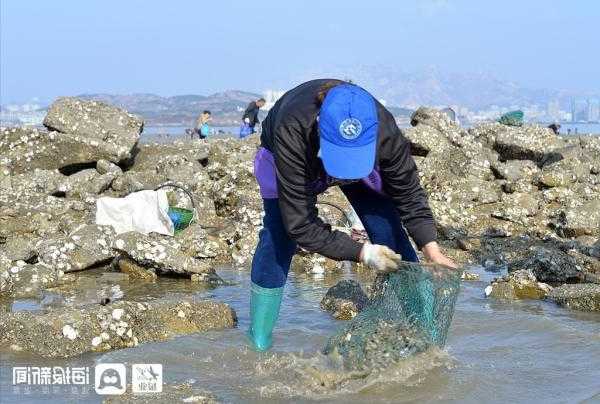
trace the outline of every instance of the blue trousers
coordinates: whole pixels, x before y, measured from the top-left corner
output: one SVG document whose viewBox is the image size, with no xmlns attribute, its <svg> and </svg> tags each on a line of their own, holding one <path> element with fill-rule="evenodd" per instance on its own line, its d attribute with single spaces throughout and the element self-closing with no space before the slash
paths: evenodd
<svg viewBox="0 0 600 404">
<path fill-rule="evenodd" d="M 349 185 L 343 185 L 341 189 L 358 215 L 372 243 L 385 245 L 401 255 L 404 261 L 418 262 L 417 254 L 410 242 L 394 204 L 390 198 L 377 193 L 361 183 L 354 183 Z M 252 262 L 251 278 L 252 282 L 264 288 L 279 288 L 285 285 L 292 258 L 296 250 L 296 244 L 288 235 L 284 227 L 277 199 L 263 199 L 265 215 L 263 222 L 263 228 L 259 235 L 259 241 Z"/>
</svg>

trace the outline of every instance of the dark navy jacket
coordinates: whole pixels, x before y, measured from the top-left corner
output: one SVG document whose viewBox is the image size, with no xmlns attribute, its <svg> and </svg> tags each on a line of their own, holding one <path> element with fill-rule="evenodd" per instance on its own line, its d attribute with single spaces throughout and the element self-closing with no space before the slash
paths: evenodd
<svg viewBox="0 0 600 404">
<path fill-rule="evenodd" d="M 253 102 L 250 102 L 245 111 L 243 116 L 243 120 L 245 120 L 245 118 L 249 118 L 249 124 L 252 128 L 253 127 L 258 123 L 258 116 L 260 108 L 258 106 L 255 101 L 251 101 Z"/>
</svg>

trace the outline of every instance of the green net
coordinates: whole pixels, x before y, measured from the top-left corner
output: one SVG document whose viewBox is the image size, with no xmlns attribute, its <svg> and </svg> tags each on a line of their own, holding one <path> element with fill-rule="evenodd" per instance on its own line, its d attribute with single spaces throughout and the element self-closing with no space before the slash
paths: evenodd
<svg viewBox="0 0 600 404">
<path fill-rule="evenodd" d="M 523 125 L 523 122 L 524 114 L 522 111 L 518 110 L 517 111 L 513 111 L 506 113 L 499 118 L 498 122 L 505 125 L 511 126 L 515 126 L 519 127 Z"/>
<path fill-rule="evenodd" d="M 348 370 L 359 370 L 384 368 L 417 353 L 422 352 L 435 345 L 441 347 L 445 344 L 460 286 L 460 272 L 447 269 L 441 266 L 413 263 L 402 263 L 400 268 L 395 272 L 379 275 L 375 281 L 371 300 L 366 308 L 328 340 L 323 352 L 331 358 L 339 362 Z"/>
</svg>

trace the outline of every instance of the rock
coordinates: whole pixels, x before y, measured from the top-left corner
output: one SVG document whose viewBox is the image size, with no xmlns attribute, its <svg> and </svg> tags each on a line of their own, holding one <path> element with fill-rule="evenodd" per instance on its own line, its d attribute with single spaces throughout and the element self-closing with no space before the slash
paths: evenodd
<svg viewBox="0 0 600 404">
<path fill-rule="evenodd" d="M 479 274 L 475 273 L 467 272 L 468 271 L 463 271 L 461 275 L 461 279 L 467 281 L 476 281 L 480 279 L 480 278 Z"/>
<path fill-rule="evenodd" d="M 411 126 L 426 125 L 434 128 L 442 132 L 446 132 L 459 129 L 458 125 L 450 119 L 448 115 L 436 109 L 425 107 L 420 107 L 411 115 Z"/>
<path fill-rule="evenodd" d="M 98 172 L 94 169 L 90 168 L 91 169 L 84 169 L 64 178 L 63 182 L 57 187 L 57 191 L 61 192 L 65 194 L 73 192 L 74 189 L 78 188 L 82 188 L 89 183 L 99 176 Z"/>
<path fill-rule="evenodd" d="M 558 250 L 541 247 L 532 247 L 522 252 L 523 258 L 514 261 L 510 263 L 508 268 L 509 272 L 517 271 L 522 269 L 528 271 L 533 274 L 538 281 L 552 284 L 571 283 L 582 282 L 585 277 L 583 272 L 574 258 L 562 251 Z"/>
<path fill-rule="evenodd" d="M 328 290 L 321 302 L 320 307 L 324 310 L 332 314 L 334 318 L 342 320 L 349 320 L 355 317 L 367 304 L 368 298 L 362 289 L 359 283 L 353 280 L 342 280 Z"/>
<path fill-rule="evenodd" d="M 181 251 L 193 258 L 215 258 L 219 254 L 219 250 L 224 246 L 219 243 L 213 238 L 209 236 L 207 231 L 198 224 L 193 224 L 175 236 L 176 240 L 181 243 Z"/>
<path fill-rule="evenodd" d="M 94 195 L 98 195 L 110 188 L 113 181 L 116 177 L 115 173 L 110 172 L 110 173 L 103 174 L 96 177 L 85 187 L 77 192 L 81 195 L 91 194 Z"/>
<path fill-rule="evenodd" d="M 151 171 L 165 175 L 173 170 L 183 166 L 190 165 L 197 171 L 202 170 L 204 164 L 208 163 L 209 155 L 208 147 L 204 143 L 196 142 L 181 142 L 177 141 L 170 144 L 157 143 L 145 144 L 140 145 L 131 170 L 136 171 Z"/>
<path fill-rule="evenodd" d="M 71 134 L 55 132 L 49 132 L 32 128 L 0 128 L 0 171 L 4 170 L 13 174 L 19 174 L 38 169 L 50 170 L 61 169 L 69 171 L 76 167 L 86 167 L 101 159 L 118 162 L 129 157 L 130 149 L 126 147 L 104 142 L 89 138 Z"/>
<path fill-rule="evenodd" d="M 557 150 L 565 147 L 565 142 L 555 135 L 550 129 L 535 125 L 519 127 L 512 127 L 496 123 L 485 123 L 487 124 L 478 125 L 470 130 L 470 133 L 483 140 L 499 153 L 501 160 L 531 160 L 539 165 L 548 164 L 562 159 L 562 155 Z"/>
<path fill-rule="evenodd" d="M 259 237 L 258 236 L 258 231 L 249 230 L 242 232 L 236 232 L 236 239 L 231 249 L 231 258 L 236 269 L 241 270 L 249 269 L 251 264 L 252 258 L 257 246 Z M 293 269 L 293 260 L 291 265 Z"/>
<path fill-rule="evenodd" d="M 223 285 L 228 284 L 224 280 L 214 273 L 203 273 L 199 274 L 192 274 L 190 278 L 191 282 L 198 283 L 202 283 L 209 284 L 212 286 Z"/>
<path fill-rule="evenodd" d="M 131 193 L 143 190 L 154 190 L 160 185 L 164 184 L 167 180 L 166 176 L 159 175 L 152 171 L 129 171 L 114 179 L 111 185 L 112 189 L 118 192 L 120 195 L 125 196 Z"/>
<path fill-rule="evenodd" d="M 490 168 L 492 157 L 486 155 L 479 150 L 455 147 L 445 152 L 441 152 L 437 151 L 429 153 L 420 166 L 420 173 L 425 186 L 427 187 L 429 183 L 442 184 L 449 179 L 463 179 L 469 177 L 485 180 L 490 180 L 494 178 L 493 174 Z"/>
<path fill-rule="evenodd" d="M 539 209 L 539 202 L 536 197 L 536 196 L 529 193 L 513 193 L 511 194 L 504 194 L 502 197 L 502 203 L 500 207 L 492 213 L 493 217 L 516 222 L 523 224 L 527 224 L 527 218 L 536 215 Z"/>
<path fill-rule="evenodd" d="M 228 305 L 219 302 L 199 301 L 191 301 L 175 302 L 167 300 L 157 300 L 146 303 L 127 301 L 119 301 L 106 306 L 94 305 L 81 308 L 69 307 L 47 312 L 28 312 L 0 313 L 0 343 L 4 346 L 16 351 L 21 351 L 47 358 L 66 358 L 93 351 L 99 352 L 136 346 L 140 343 L 163 341 L 179 335 L 232 327 L 237 323 L 235 312 Z M 115 312 L 121 314 L 115 317 Z M 179 316 L 180 311 L 185 315 Z"/>
<path fill-rule="evenodd" d="M 41 264 L 27 264 L 22 261 L 17 261 L 9 267 L 4 270 L 0 269 L 0 279 L 4 279 L 0 283 L 0 292 L 13 298 L 31 298 L 38 297 L 42 290 L 60 285 L 68 281 L 63 277 L 64 273 L 61 271 L 56 271 L 51 268 Z"/>
<path fill-rule="evenodd" d="M 98 173 L 102 175 L 105 174 L 112 173 L 116 175 L 117 176 L 122 174 L 123 172 L 121 168 L 115 164 L 109 161 L 101 159 L 101 160 L 97 161 L 96 165 L 96 169 Z"/>
<path fill-rule="evenodd" d="M 29 261 L 37 256 L 35 245 L 38 240 L 34 238 L 26 236 L 20 236 L 16 237 L 8 238 L 4 246 L 6 259 L 7 258 L 12 261 Z"/>
<path fill-rule="evenodd" d="M 291 267 L 293 270 L 305 273 L 318 274 L 322 274 L 342 271 L 344 267 L 344 263 L 340 261 L 336 261 L 317 254 L 304 253 L 295 254 L 292 260 Z"/>
<path fill-rule="evenodd" d="M 534 162 L 526 160 L 510 160 L 505 162 L 495 161 L 491 162 L 491 168 L 497 178 L 504 179 L 513 182 L 517 182 L 523 180 L 530 182 L 536 174 L 540 172 L 540 170 Z"/>
<path fill-rule="evenodd" d="M 581 206 L 574 208 L 569 208 L 561 210 L 556 227 L 559 234 L 565 237 L 576 237 L 586 235 L 600 236 L 600 196 L 599 199 L 589 201 Z"/>
<path fill-rule="evenodd" d="M 128 258 L 124 257 L 117 257 L 113 265 L 114 266 L 124 273 L 128 274 L 130 279 L 155 280 L 157 279 L 157 275 L 152 268 L 146 268 L 139 265 L 134 261 Z"/>
<path fill-rule="evenodd" d="M 517 299 L 543 299 L 552 289 L 552 287 L 544 283 L 537 281 L 535 276 L 526 270 L 519 270 L 510 273 L 504 277 L 495 279 L 485 290 L 487 296 L 489 296 L 500 299 L 512 300 Z"/>
<path fill-rule="evenodd" d="M 124 110 L 98 101 L 88 101 L 72 97 L 64 97 L 56 100 L 50 107 L 43 123 L 48 128 L 63 133 L 68 133 L 103 144 L 108 145 L 122 151 L 124 155 L 129 153 L 137 143 L 143 128 L 143 122 L 140 118 L 128 113 Z M 121 160 L 107 159 L 114 162 Z"/>
<path fill-rule="evenodd" d="M 12 287 L 12 282 L 10 272 L 12 265 L 12 261 L 5 256 L 0 249 L 0 293 L 9 291 Z"/>
<path fill-rule="evenodd" d="M 111 246 L 113 242 L 115 235 L 114 229 L 110 226 L 90 225 L 84 225 L 68 236 L 54 239 L 44 240 L 38 243 L 37 249 L 40 262 L 55 269 L 67 272 L 77 271 L 104 264 L 110 262 L 116 255 Z"/>
<path fill-rule="evenodd" d="M 45 212 L 41 212 L 33 210 L 24 212 L 15 212 L 14 216 L 0 216 L 0 236 L 5 238 L 14 237 L 18 235 L 30 234 L 41 237 L 53 235 L 59 232 L 59 223 L 55 220 L 53 215 Z M 50 204 L 54 201 L 50 199 L 37 199 L 40 201 L 45 200 Z"/>
<path fill-rule="evenodd" d="M 13 195 L 21 193 L 54 194 L 62 182 L 67 178 L 57 170 L 50 170 L 34 169 L 34 170 L 21 174 L 16 175 L 9 177 L 11 182 L 10 191 Z"/>
<path fill-rule="evenodd" d="M 143 267 L 152 268 L 158 275 L 169 273 L 180 274 L 189 276 L 196 273 L 214 274 L 215 272 L 210 260 L 197 260 L 190 257 L 181 252 L 181 243 L 174 239 L 155 235 L 150 236 L 135 232 L 129 232 L 118 235 L 112 245 L 115 250 L 125 255 Z"/>
<path fill-rule="evenodd" d="M 524 193 L 533 194 L 537 192 L 538 188 L 531 183 L 523 180 L 518 181 L 500 180 L 501 188 L 504 193 L 510 194 L 515 193 L 519 193 L 523 194 Z"/>
<path fill-rule="evenodd" d="M 596 284 L 567 284 L 553 289 L 548 298 L 553 301 L 562 306 L 577 310 L 590 311 L 600 311 L 600 285 Z"/>
<path fill-rule="evenodd" d="M 538 182 L 545 187 L 567 187 L 572 183 L 584 178 L 589 172 L 589 168 L 585 167 L 578 159 L 568 158 L 570 159 L 564 159 L 550 165 L 544 166 L 538 178 Z"/>
<path fill-rule="evenodd" d="M 111 172 L 101 175 L 94 169 L 86 169 L 69 176 L 58 186 L 58 191 L 64 193 L 69 198 L 85 199 L 88 195 L 97 195 L 108 189 L 113 181 L 116 177 L 116 174 Z"/>
<path fill-rule="evenodd" d="M 409 128 L 403 130 L 404 135 L 410 140 L 412 153 L 413 155 L 422 156 L 427 156 L 432 151 L 442 151 L 449 150 L 452 146 L 447 137 L 441 132 L 435 128 L 427 125 L 418 125 L 417 127 Z"/>
</svg>

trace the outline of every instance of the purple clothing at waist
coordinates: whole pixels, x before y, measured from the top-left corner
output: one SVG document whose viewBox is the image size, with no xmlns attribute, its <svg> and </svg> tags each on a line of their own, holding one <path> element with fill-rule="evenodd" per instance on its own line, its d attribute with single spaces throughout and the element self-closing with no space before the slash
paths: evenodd
<svg viewBox="0 0 600 404">
<path fill-rule="evenodd" d="M 268 199 L 273 199 L 278 198 L 276 172 L 274 158 L 273 154 L 265 148 L 261 147 L 256 154 L 254 162 L 254 173 L 260 188 L 261 198 Z M 377 170 L 373 170 L 368 176 L 360 180 L 370 188 L 378 193 L 382 193 L 382 183 L 380 174 Z M 323 178 L 319 178 L 308 186 L 313 193 L 319 194 L 325 191 L 331 183 L 335 183 L 331 178 L 325 174 Z"/>
</svg>

